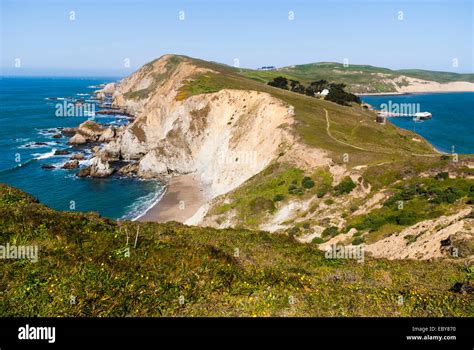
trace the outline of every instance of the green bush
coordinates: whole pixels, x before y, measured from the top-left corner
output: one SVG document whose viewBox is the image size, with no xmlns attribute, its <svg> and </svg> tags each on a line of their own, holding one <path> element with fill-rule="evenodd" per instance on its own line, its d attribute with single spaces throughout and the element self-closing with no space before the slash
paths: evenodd
<svg viewBox="0 0 474 350">
<path fill-rule="evenodd" d="M 318 198 L 321 198 L 325 196 L 328 191 L 327 188 L 319 188 L 316 193 Z"/>
<path fill-rule="evenodd" d="M 295 184 L 292 183 L 289 187 L 288 190 L 289 193 L 293 195 L 301 195 L 305 192 L 304 191 L 301 187 L 299 187 Z"/>
<path fill-rule="evenodd" d="M 360 237 L 356 237 L 352 242 L 352 245 L 359 245 L 365 242 L 364 238 L 359 236 Z"/>
<path fill-rule="evenodd" d="M 324 239 L 323 239 L 319 237 L 315 237 L 311 242 L 311 243 L 316 244 L 320 244 L 324 242 Z"/>
<path fill-rule="evenodd" d="M 305 176 L 302 181 L 302 186 L 307 189 L 313 188 L 315 185 L 314 181 L 309 177 Z"/>
<path fill-rule="evenodd" d="M 322 237 L 329 237 L 327 236 L 333 237 L 339 234 L 338 228 L 334 226 L 331 226 L 327 228 L 322 232 Z"/>
<path fill-rule="evenodd" d="M 417 216 L 414 212 L 408 211 L 403 210 L 398 216 L 396 216 L 395 220 L 397 224 L 407 226 L 407 225 L 411 225 L 417 222 Z"/>
<path fill-rule="evenodd" d="M 296 235 L 300 232 L 300 228 L 296 226 L 295 226 L 291 228 L 287 231 L 288 235 L 292 237 Z"/>
<path fill-rule="evenodd" d="M 447 172 L 441 172 L 437 174 L 434 178 L 438 180 L 445 180 L 449 178 L 449 173 Z"/>
<path fill-rule="evenodd" d="M 273 200 L 274 202 L 283 201 L 285 197 L 283 194 L 278 194 L 276 195 L 275 195 Z"/>
<path fill-rule="evenodd" d="M 340 195 L 346 194 L 351 192 L 356 186 L 356 185 L 353 181 L 349 176 L 346 176 L 339 184 L 334 187 L 335 194 L 339 196 Z"/>
</svg>

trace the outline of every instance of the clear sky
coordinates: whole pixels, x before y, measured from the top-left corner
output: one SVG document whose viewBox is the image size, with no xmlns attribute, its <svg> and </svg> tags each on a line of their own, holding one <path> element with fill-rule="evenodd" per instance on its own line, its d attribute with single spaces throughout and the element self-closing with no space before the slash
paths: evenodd
<svg viewBox="0 0 474 350">
<path fill-rule="evenodd" d="M 474 31 L 473 16 L 474 0 L 375 1 L 371 0 L 322 1 L 314 0 L 154 0 L 62 0 L 1 0 L 1 73 L 5 75 L 127 75 L 145 63 L 166 53 L 177 53 L 233 65 L 234 59 L 238 57 L 241 67 L 255 68 L 266 65 L 281 66 L 324 61 L 342 62 L 346 58 L 350 64 L 367 64 L 395 69 L 412 68 L 459 72 L 473 72 Z"/>
</svg>

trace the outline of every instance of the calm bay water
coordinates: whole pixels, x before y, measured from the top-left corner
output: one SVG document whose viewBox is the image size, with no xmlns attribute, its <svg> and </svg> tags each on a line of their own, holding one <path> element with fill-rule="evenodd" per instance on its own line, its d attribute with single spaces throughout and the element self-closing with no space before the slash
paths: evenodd
<svg viewBox="0 0 474 350">
<path fill-rule="evenodd" d="M 53 156 L 54 150 L 64 149 L 74 153 L 78 151 L 67 145 L 67 138 L 56 139 L 52 136 L 58 132 L 57 127 L 74 127 L 88 119 L 84 117 L 55 117 L 56 104 L 63 101 L 47 100 L 48 97 L 58 97 L 89 98 L 91 92 L 97 89 L 97 85 L 115 80 L 110 78 L 44 78 L 2 77 L 0 83 L 0 183 L 5 183 L 21 189 L 31 194 L 47 205 L 58 210 L 71 210 L 74 206 L 76 211 L 96 211 L 104 216 L 112 218 L 133 218 L 150 206 L 158 197 L 162 189 L 158 181 L 147 181 L 129 178 L 120 178 L 114 177 L 102 179 L 79 178 L 75 176 L 77 169 L 69 170 L 59 169 L 71 156 Z M 118 116 L 99 117 L 95 120 L 100 123 L 119 124 L 124 123 L 125 119 Z M 44 164 L 53 164 L 57 169 L 47 170 L 40 168 Z M 36 145 L 35 142 L 47 143 L 45 145 Z"/>
<path fill-rule="evenodd" d="M 390 96 L 364 96 L 360 98 L 377 109 L 381 109 L 381 104 L 387 104 L 391 101 L 392 104 L 418 104 L 421 112 L 426 111 L 432 113 L 432 119 L 421 122 L 415 122 L 410 118 L 390 118 L 391 122 L 400 127 L 414 131 L 421 135 L 439 150 L 451 153 L 453 145 L 455 153 L 466 154 L 474 154 L 474 92 L 462 92 L 460 93 L 438 93 L 414 94 Z"/>
</svg>

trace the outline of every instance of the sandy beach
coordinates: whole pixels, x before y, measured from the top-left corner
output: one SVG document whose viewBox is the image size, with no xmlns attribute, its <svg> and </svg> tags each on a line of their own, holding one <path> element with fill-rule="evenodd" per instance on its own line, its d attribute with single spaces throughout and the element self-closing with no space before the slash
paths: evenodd
<svg viewBox="0 0 474 350">
<path fill-rule="evenodd" d="M 197 178 L 195 174 L 189 174 L 172 177 L 168 183 L 166 191 L 161 200 L 152 207 L 142 216 L 136 220 L 143 222 L 164 222 L 171 221 L 184 222 L 192 216 L 206 202 L 206 198 L 204 188 Z"/>
</svg>

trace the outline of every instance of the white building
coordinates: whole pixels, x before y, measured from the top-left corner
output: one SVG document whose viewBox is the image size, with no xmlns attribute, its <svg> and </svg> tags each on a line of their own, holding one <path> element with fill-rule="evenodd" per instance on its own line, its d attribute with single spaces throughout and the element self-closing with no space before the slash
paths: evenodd
<svg viewBox="0 0 474 350">
<path fill-rule="evenodd" d="M 324 96 L 328 95 L 329 91 L 328 89 L 323 89 L 322 91 L 317 94 L 320 96 Z"/>
</svg>

